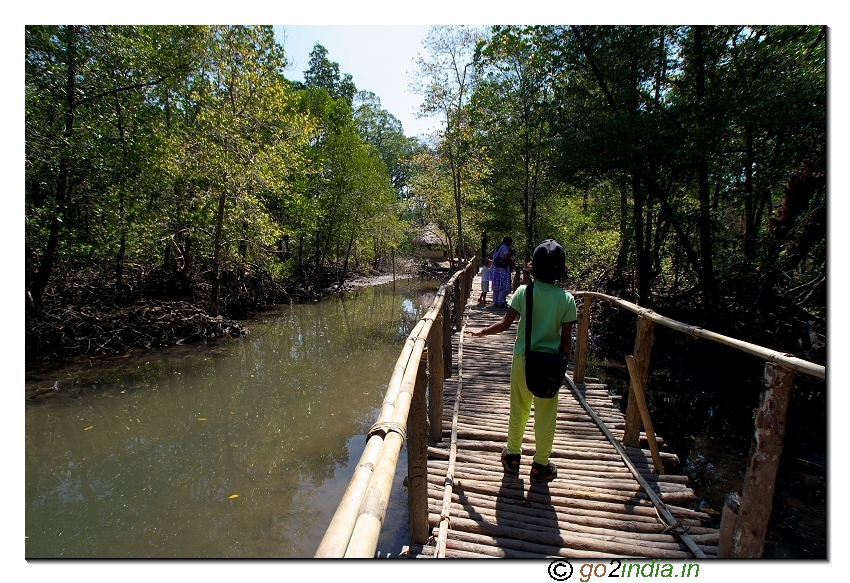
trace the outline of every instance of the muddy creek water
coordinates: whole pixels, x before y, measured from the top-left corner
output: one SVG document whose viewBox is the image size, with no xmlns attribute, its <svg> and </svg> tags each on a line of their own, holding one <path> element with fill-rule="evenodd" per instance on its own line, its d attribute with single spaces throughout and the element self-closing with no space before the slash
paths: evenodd
<svg viewBox="0 0 850 583">
<path fill-rule="evenodd" d="M 48 370 L 27 371 L 27 395 L 58 382 L 59 391 L 42 401 L 26 401 L 26 557 L 312 557 L 351 477 L 406 336 L 433 300 L 437 281 L 405 280 L 332 297 L 315 304 L 280 307 L 246 323 L 251 332 L 245 337 Z M 391 504 L 378 549 L 396 553 L 407 540 L 406 494 L 402 482 L 406 469 L 404 454 L 399 462 Z"/>
</svg>

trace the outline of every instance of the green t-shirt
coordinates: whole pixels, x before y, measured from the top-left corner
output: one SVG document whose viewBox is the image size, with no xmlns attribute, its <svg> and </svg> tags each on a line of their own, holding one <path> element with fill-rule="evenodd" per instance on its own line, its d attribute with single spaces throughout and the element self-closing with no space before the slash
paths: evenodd
<svg viewBox="0 0 850 583">
<path fill-rule="evenodd" d="M 571 294 L 554 285 L 542 282 L 535 282 L 534 289 L 534 297 L 532 333 L 532 346 L 534 350 L 557 354 L 560 347 L 562 324 L 576 321 L 577 313 L 575 301 Z M 522 315 L 518 325 L 514 350 L 514 354 L 525 354 L 526 294 L 527 286 L 521 285 L 513 295 L 509 305 Z"/>
</svg>

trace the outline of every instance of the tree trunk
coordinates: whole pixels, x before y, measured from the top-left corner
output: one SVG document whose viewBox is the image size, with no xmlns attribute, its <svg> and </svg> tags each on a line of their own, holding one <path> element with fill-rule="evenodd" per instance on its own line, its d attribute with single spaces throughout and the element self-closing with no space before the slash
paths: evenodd
<svg viewBox="0 0 850 583">
<path fill-rule="evenodd" d="M 210 315 L 214 317 L 218 316 L 220 311 L 219 301 L 220 302 L 220 267 L 221 243 L 226 199 L 226 190 L 223 189 L 219 197 L 214 240 L 212 275 L 212 282 L 210 302 Z"/>
<path fill-rule="evenodd" d="M 352 247 L 355 236 L 353 232 L 348 243 L 345 258 L 339 276 L 338 285 L 341 286 L 344 282 L 347 270 Z"/>
<path fill-rule="evenodd" d="M 77 32 L 75 26 L 67 26 L 65 30 L 66 44 L 66 70 L 67 68 L 65 111 L 65 126 L 63 132 L 63 139 L 66 144 L 59 160 L 59 170 L 55 194 L 55 207 L 50 226 L 47 245 L 41 257 L 38 271 L 34 275 L 29 287 L 32 298 L 37 303 L 41 302 L 51 274 L 58 247 L 63 215 L 70 197 L 71 183 L 70 175 L 71 171 L 71 160 L 67 149 L 74 132 L 76 84 L 76 36 Z"/>
<path fill-rule="evenodd" d="M 628 212 L 628 186 L 624 179 L 620 185 L 620 208 L 619 241 L 620 241 L 616 265 L 615 278 L 619 290 L 624 289 L 624 273 L 626 269 L 628 254 L 629 243 L 631 236 L 629 229 Z"/>
<path fill-rule="evenodd" d="M 635 238 L 637 290 L 637 304 L 646 307 L 652 306 L 651 293 L 651 264 L 650 257 L 646 251 L 644 239 L 644 214 L 645 196 L 642 191 L 639 178 L 634 176 L 632 182 L 633 198 L 634 202 L 633 213 L 633 226 Z"/>
<path fill-rule="evenodd" d="M 751 262 L 755 254 L 757 230 L 756 215 L 756 204 L 753 183 L 753 167 L 754 163 L 753 146 L 753 132 L 751 126 L 748 124 L 745 129 L 745 156 L 744 183 L 743 187 L 745 200 L 745 212 L 744 223 L 745 227 L 744 240 L 744 258 L 747 263 Z"/>
<path fill-rule="evenodd" d="M 700 207 L 699 223 L 700 239 L 700 267 L 703 290 L 706 297 L 707 311 L 712 314 L 717 303 L 719 294 L 713 267 L 712 246 L 711 205 L 708 172 L 707 144 L 699 143 L 697 147 L 700 148 L 697 158 L 698 192 Z M 698 121 L 697 125 L 702 130 L 706 124 L 705 107 L 705 73 L 703 43 L 703 26 L 694 26 L 694 42 L 696 85 L 696 101 Z"/>
</svg>

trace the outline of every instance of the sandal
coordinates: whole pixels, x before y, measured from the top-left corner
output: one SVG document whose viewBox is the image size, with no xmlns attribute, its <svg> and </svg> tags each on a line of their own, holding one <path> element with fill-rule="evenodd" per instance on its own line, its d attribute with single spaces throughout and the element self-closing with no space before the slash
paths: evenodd
<svg viewBox="0 0 850 583">
<path fill-rule="evenodd" d="M 501 462 L 506 472 L 511 474 L 518 475 L 521 456 L 521 454 L 508 454 L 506 447 L 501 454 Z"/>
<path fill-rule="evenodd" d="M 557 476 L 557 468 L 554 464 L 550 463 L 543 465 L 533 461 L 530 473 L 530 479 L 534 482 L 548 482 L 554 480 Z"/>
</svg>

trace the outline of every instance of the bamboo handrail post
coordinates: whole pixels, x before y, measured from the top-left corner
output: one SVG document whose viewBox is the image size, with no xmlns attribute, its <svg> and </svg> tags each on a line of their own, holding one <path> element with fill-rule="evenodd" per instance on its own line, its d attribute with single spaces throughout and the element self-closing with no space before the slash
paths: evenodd
<svg viewBox="0 0 850 583">
<path fill-rule="evenodd" d="M 380 456 L 384 443 L 383 437 L 379 435 L 372 435 L 368 440 L 352 478 L 314 556 L 318 558 L 339 558 L 343 557 L 350 540 L 364 498 L 376 464 Z"/>
<path fill-rule="evenodd" d="M 636 378 L 640 379 L 643 387 L 647 387 L 650 355 L 654 337 L 654 322 L 640 315 L 638 319 L 634 355 L 635 363 L 638 374 Z M 627 447 L 639 447 L 639 438 L 641 419 L 639 407 L 634 396 L 635 384 L 631 381 L 629 389 L 629 395 L 625 418 L 626 424 L 622 441 L 623 445 Z"/>
<path fill-rule="evenodd" d="M 769 362 L 765 364 L 764 385 L 755 419 L 755 432 L 742 491 L 742 499 L 734 531 L 731 554 L 732 558 L 758 558 L 762 556 L 767 526 L 771 512 L 777 472 L 781 454 L 787 412 L 795 371 Z"/>
<path fill-rule="evenodd" d="M 429 427 L 429 444 L 433 445 L 442 441 L 442 427 L 444 383 L 443 322 L 442 309 L 437 315 L 429 333 L 428 348 L 428 405 Z"/>
<path fill-rule="evenodd" d="M 426 321 L 422 320 L 414 328 L 407 340 L 399 358 L 396 363 L 380 410 L 378 416 L 378 421 L 386 421 L 391 418 L 397 406 L 397 401 L 402 385 L 403 380 L 416 346 L 416 340 L 426 324 Z"/>
<path fill-rule="evenodd" d="M 664 470 L 647 405 L 645 399 L 645 393 L 643 387 L 643 383 L 640 378 L 634 358 L 631 356 L 626 356 L 626 361 L 631 380 L 631 386 L 635 388 L 633 395 L 638 406 L 645 431 L 654 466 L 657 474 L 664 475 Z"/>
<path fill-rule="evenodd" d="M 428 425 L 426 391 L 428 379 L 426 371 L 428 354 L 427 350 L 422 353 L 417 372 L 410 412 L 407 419 L 408 459 L 408 497 L 410 544 L 426 544 L 429 536 L 428 519 L 427 471 L 427 449 Z"/>
<path fill-rule="evenodd" d="M 451 329 L 452 323 L 451 321 L 448 302 L 444 301 L 441 309 L 442 313 L 443 350 L 443 362 L 444 379 L 450 378 L 452 373 L 452 360 Z"/>
<path fill-rule="evenodd" d="M 722 511 L 719 532 L 719 540 L 718 545 L 717 558 L 731 558 L 733 537 L 740 507 L 741 500 L 739 494 L 735 493 L 730 493 L 725 500 L 724 507 Z"/>
<path fill-rule="evenodd" d="M 346 557 L 370 558 L 374 555 L 388 504 L 399 455 L 404 443 L 404 436 L 397 430 L 388 430 L 380 457 L 371 478 L 345 554 Z M 410 359 L 400 383 L 395 404 L 390 418 L 386 420 L 389 427 L 406 427 L 418 372 L 418 366 L 412 363 L 420 363 L 424 345 L 424 338 L 416 336 L 414 340 Z"/>
<path fill-rule="evenodd" d="M 459 330 L 462 320 L 464 305 L 462 294 L 461 278 L 455 278 L 453 289 L 454 311 L 455 312 L 454 323 L 455 331 Z"/>
<path fill-rule="evenodd" d="M 573 377 L 575 383 L 583 383 L 586 372 L 586 365 L 589 336 L 590 309 L 592 300 L 589 296 L 584 296 L 581 317 L 577 331 L 576 340 L 576 346 L 574 362 L 574 372 Z"/>
<path fill-rule="evenodd" d="M 362 505 L 361 510 L 353 529 L 345 554 L 345 558 L 373 558 L 388 504 L 395 470 L 403 443 L 403 438 L 399 433 L 391 432 L 386 436 L 384 451 L 377 464 L 370 480 L 368 489 Z"/>
<path fill-rule="evenodd" d="M 467 288 L 468 280 L 468 269 L 465 268 L 462 275 L 461 280 L 461 291 L 462 297 L 461 304 L 465 307 L 468 297 L 468 292 Z"/>
<path fill-rule="evenodd" d="M 468 287 L 469 283 L 469 270 L 470 262 L 464 269 L 462 279 L 462 294 L 463 298 L 462 303 L 465 305 L 468 299 L 469 293 Z"/>
</svg>

